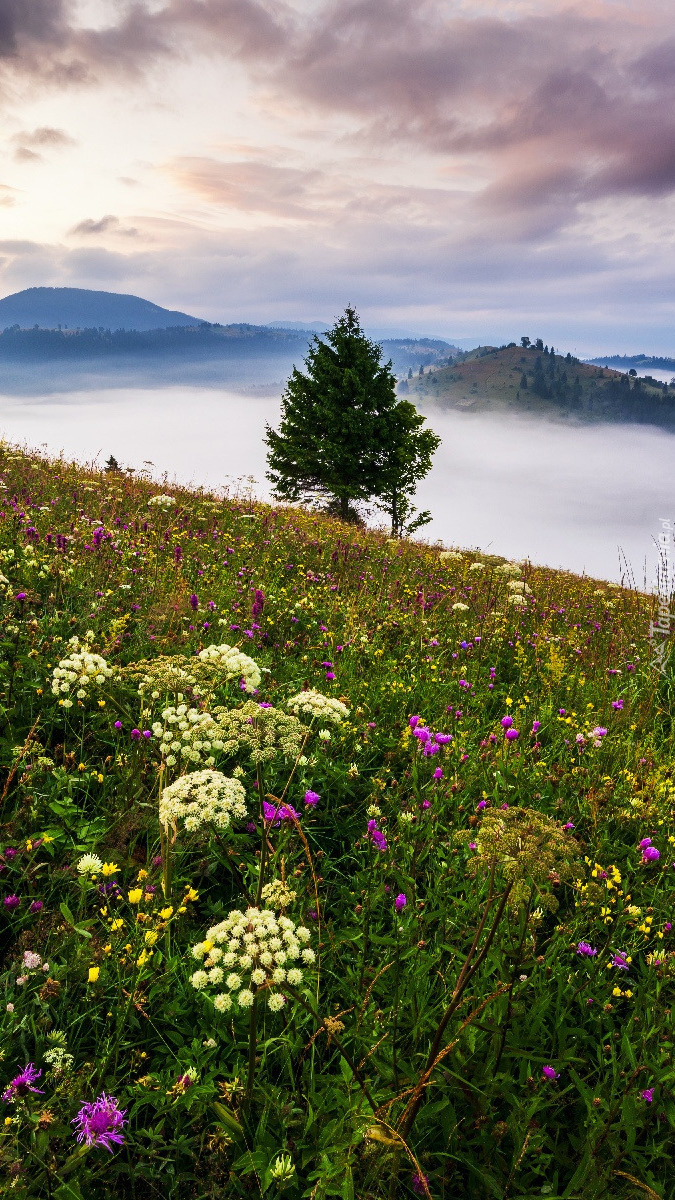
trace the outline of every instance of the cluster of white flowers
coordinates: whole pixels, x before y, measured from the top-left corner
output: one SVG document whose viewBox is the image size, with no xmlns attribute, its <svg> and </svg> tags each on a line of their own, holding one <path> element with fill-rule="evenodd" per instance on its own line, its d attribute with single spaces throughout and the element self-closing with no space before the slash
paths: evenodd
<svg viewBox="0 0 675 1200">
<path fill-rule="evenodd" d="M 176 504 L 176 500 L 174 497 L 167 494 L 159 494 L 152 497 L 148 502 L 148 507 L 155 507 L 164 511 L 168 511 Z"/>
<path fill-rule="evenodd" d="M 162 757 L 170 768 L 181 760 L 185 763 L 202 764 L 208 767 L 213 766 L 215 761 L 211 751 L 223 749 L 223 741 L 219 734 L 219 728 L 211 715 L 207 712 L 201 712 L 184 704 L 168 707 L 161 713 L 164 724 L 158 721 L 154 722 L 150 728 L 158 740 Z"/>
<path fill-rule="evenodd" d="M 349 709 L 339 700 L 328 697 L 313 689 L 308 689 L 290 698 L 287 702 L 289 708 L 297 715 L 301 713 L 320 720 L 338 725 L 349 716 Z"/>
<path fill-rule="evenodd" d="M 99 856 L 95 854 L 85 854 L 79 860 L 77 864 L 77 870 L 80 875 L 85 876 L 90 876 L 97 875 L 101 870 L 103 863 Z"/>
<path fill-rule="evenodd" d="M 262 889 L 261 897 L 266 906 L 274 910 L 282 910 L 286 908 L 295 900 L 297 895 L 296 891 L 292 889 L 282 880 L 274 880 L 264 885 Z"/>
<path fill-rule="evenodd" d="M 522 607 L 526 605 L 527 603 L 525 596 L 519 593 L 513 593 L 508 598 L 508 603 L 513 606 Z"/>
<path fill-rule="evenodd" d="M 474 572 L 483 571 L 485 568 L 485 563 L 479 561 L 475 561 L 470 564 L 469 570 Z"/>
<path fill-rule="evenodd" d="M 84 700 L 89 694 L 89 689 L 95 686 L 100 687 L 115 673 L 100 654 L 90 652 L 90 645 L 94 635 L 90 630 L 81 644 L 76 636 L 69 640 L 70 653 L 59 662 L 52 672 L 52 694 L 60 698 L 62 706 L 68 708 L 74 703 L 70 697 L 73 692 L 78 700 Z"/>
<path fill-rule="evenodd" d="M 522 570 L 519 564 L 512 562 L 507 562 L 497 567 L 495 571 L 496 574 L 500 574 L 506 577 L 515 577 L 521 574 Z"/>
<path fill-rule="evenodd" d="M 74 1063 L 74 1056 L 61 1046 L 58 1046 L 46 1051 L 43 1056 L 44 1061 L 50 1065 L 51 1072 L 54 1076 L 58 1076 L 67 1073 L 72 1067 Z"/>
<path fill-rule="evenodd" d="M 528 594 L 533 594 L 531 589 L 523 580 L 511 580 L 507 585 L 508 590 L 515 593 Z"/>
<path fill-rule="evenodd" d="M 469 611 L 469 606 L 462 602 L 455 602 L 451 607 L 452 611 L 459 612 L 464 612 Z"/>
<path fill-rule="evenodd" d="M 459 562 L 463 561 L 463 556 L 460 552 L 446 550 L 440 553 L 439 557 L 439 561 L 446 563 Z"/>
<path fill-rule="evenodd" d="M 245 791 L 239 780 L 227 777 L 216 771 L 209 769 L 190 773 L 180 777 L 173 783 L 163 790 L 159 804 L 159 821 L 168 830 L 170 825 L 176 833 L 178 819 L 182 820 L 186 831 L 192 832 L 204 824 L 211 823 L 220 829 L 225 829 L 230 825 L 232 818 L 242 818 L 246 816 Z"/>
<path fill-rule="evenodd" d="M 211 985 L 224 985 L 227 990 L 214 995 L 214 1006 L 219 1013 L 230 1011 L 235 997 L 240 1008 L 249 1009 L 253 1003 L 256 989 L 264 985 L 268 995 L 268 1006 L 273 1012 L 282 1009 L 286 998 L 273 988 L 286 982 L 295 987 L 302 983 L 303 973 L 294 963 L 300 959 L 305 966 L 315 962 L 315 952 L 308 946 L 310 931 L 285 916 L 276 916 L 270 910 L 251 907 L 244 912 L 235 909 L 226 919 L 207 931 L 206 939 L 192 947 L 193 958 L 203 961 L 203 967 L 192 974 L 190 983 L 199 991 Z"/>
<path fill-rule="evenodd" d="M 219 674 L 224 674 L 226 679 L 243 679 L 246 693 L 253 693 L 259 687 L 261 680 L 261 674 L 260 669 L 254 660 L 236 648 L 224 643 L 219 645 L 211 645 L 202 650 L 198 656 L 200 660 L 218 669 Z"/>
</svg>

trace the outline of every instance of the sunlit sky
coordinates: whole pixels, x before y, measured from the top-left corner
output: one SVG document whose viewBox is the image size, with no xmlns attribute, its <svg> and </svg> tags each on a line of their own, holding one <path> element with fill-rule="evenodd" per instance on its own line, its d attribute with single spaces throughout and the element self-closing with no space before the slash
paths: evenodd
<svg viewBox="0 0 675 1200">
<path fill-rule="evenodd" d="M 675 54 L 671 0 L 463 3 L 459 0 L 295 0 L 0 0 L 0 102 L 3 116 L 0 173 L 0 295 L 36 285 L 93 287 L 131 293 L 214 321 L 328 321 L 351 300 L 369 326 L 488 341 L 532 336 L 578 352 L 675 353 Z"/>
</svg>

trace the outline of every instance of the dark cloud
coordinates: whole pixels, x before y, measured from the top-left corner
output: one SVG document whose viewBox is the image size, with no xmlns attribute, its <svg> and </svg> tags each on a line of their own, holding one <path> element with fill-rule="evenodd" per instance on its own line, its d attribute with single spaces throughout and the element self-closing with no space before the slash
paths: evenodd
<svg viewBox="0 0 675 1200">
<path fill-rule="evenodd" d="M 64 0 L 0 0 L 0 57 L 17 56 L 28 41 L 37 44 L 56 46 L 64 44 L 68 35 L 68 24 Z"/>
<path fill-rule="evenodd" d="M 68 232 L 71 236 L 94 236 L 107 233 L 113 233 L 134 237 L 138 235 L 138 229 L 131 227 L 122 227 L 118 217 L 112 214 L 108 214 L 97 220 L 88 218 L 81 221 Z"/>
</svg>

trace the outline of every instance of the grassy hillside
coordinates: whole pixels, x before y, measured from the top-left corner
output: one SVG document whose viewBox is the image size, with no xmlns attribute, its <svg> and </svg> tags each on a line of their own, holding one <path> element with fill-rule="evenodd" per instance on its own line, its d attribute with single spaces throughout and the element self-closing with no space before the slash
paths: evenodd
<svg viewBox="0 0 675 1200">
<path fill-rule="evenodd" d="M 648 643 L 652 598 L 569 574 L 384 537 L 296 509 L 269 507 L 43 460 L 4 446 L 0 452 L 2 609 L 0 696 L 2 1063 L 4 1124 L 0 1124 L 0 1174 L 8 1196 L 84 1200 L 271 1196 L 388 1200 L 410 1196 L 619 1198 L 672 1196 L 675 1105 L 671 1006 L 674 992 L 672 677 L 653 672 Z"/>
<path fill-rule="evenodd" d="M 638 380 L 618 371 L 582 362 L 572 357 L 513 345 L 501 348 L 480 347 L 465 356 L 457 356 L 451 365 L 416 375 L 399 385 L 399 390 L 408 390 L 412 396 L 471 411 L 521 411 L 580 420 L 635 421 L 672 427 L 675 423 L 675 390 L 649 378 Z"/>
</svg>

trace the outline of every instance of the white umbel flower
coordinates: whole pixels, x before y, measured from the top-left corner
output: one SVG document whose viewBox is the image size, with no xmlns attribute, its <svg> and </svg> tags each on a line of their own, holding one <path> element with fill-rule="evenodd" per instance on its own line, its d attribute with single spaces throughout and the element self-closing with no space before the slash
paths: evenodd
<svg viewBox="0 0 675 1200">
<path fill-rule="evenodd" d="M 211 824 L 220 829 L 227 829 L 233 819 L 246 817 L 245 791 L 239 780 L 227 777 L 211 768 L 183 775 L 162 791 L 159 806 L 159 821 L 167 829 L 172 828 L 176 832 L 178 820 L 182 820 L 186 829 L 190 832 L 205 824 Z"/>
<path fill-rule="evenodd" d="M 302 714 L 338 725 L 349 716 L 349 709 L 339 700 L 326 696 L 314 689 L 309 689 L 290 698 L 287 702 L 288 707 L 297 715 Z"/>
</svg>

